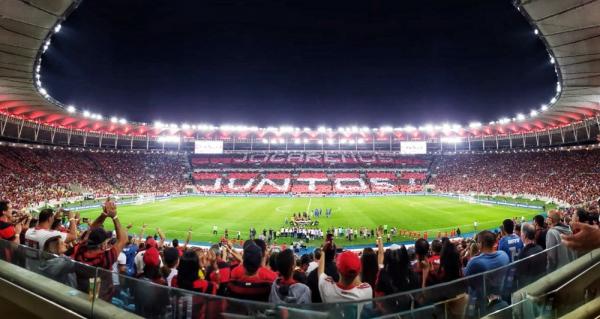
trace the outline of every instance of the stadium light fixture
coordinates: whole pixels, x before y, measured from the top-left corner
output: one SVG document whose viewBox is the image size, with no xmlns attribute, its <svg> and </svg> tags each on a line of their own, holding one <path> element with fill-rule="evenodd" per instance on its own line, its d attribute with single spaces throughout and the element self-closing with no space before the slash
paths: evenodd
<svg viewBox="0 0 600 319">
<path fill-rule="evenodd" d="M 295 139 L 294 140 L 294 144 L 300 144 L 301 142 L 302 141 L 298 138 L 297 138 Z"/>
<path fill-rule="evenodd" d="M 554 97 L 550 100 L 551 105 L 552 104 L 556 103 L 557 99 L 558 98 Z"/>
<path fill-rule="evenodd" d="M 452 130 L 454 131 L 458 131 L 462 129 L 462 126 L 458 124 L 453 124 L 452 126 Z"/>
<path fill-rule="evenodd" d="M 483 125 L 479 122 L 473 122 L 469 124 L 469 127 L 472 128 L 479 128 Z"/>
<path fill-rule="evenodd" d="M 537 35 L 539 34 L 539 30 L 537 29 L 538 28 L 534 29 L 534 34 Z"/>
<path fill-rule="evenodd" d="M 555 58 L 552 56 L 550 56 L 550 62 L 551 64 L 555 64 Z"/>
<path fill-rule="evenodd" d="M 390 126 L 383 126 L 379 128 L 380 131 L 386 133 L 394 131 L 392 130 L 394 129 Z"/>
<path fill-rule="evenodd" d="M 541 106 L 541 110 L 544 111 L 546 111 L 548 108 L 549 107 L 545 104 Z"/>
<path fill-rule="evenodd" d="M 361 129 L 361 132 L 366 133 L 370 131 L 370 128 L 365 126 L 364 125 Z"/>
<path fill-rule="evenodd" d="M 518 121 L 522 121 L 526 119 L 524 118 L 526 118 L 524 114 L 518 113 L 520 114 L 517 114 L 516 118 Z"/>
<path fill-rule="evenodd" d="M 303 130 L 305 132 L 309 132 L 312 130 L 308 127 L 304 127 Z"/>
<path fill-rule="evenodd" d="M 110 122 L 112 123 L 116 123 L 118 122 L 118 118 L 113 116 L 113 117 L 110 118 Z"/>
<path fill-rule="evenodd" d="M 190 129 L 190 125 L 185 123 L 182 124 L 182 129 L 186 130 Z"/>
<path fill-rule="evenodd" d="M 365 142 L 363 138 L 360 138 L 356 141 L 360 144 L 364 144 Z"/>
<path fill-rule="evenodd" d="M 264 144 L 268 144 L 269 141 L 267 140 L 269 139 L 263 138 L 262 141 Z"/>
<path fill-rule="evenodd" d="M 61 28 L 62 28 L 61 24 L 57 24 L 54 29 L 54 33 L 56 33 L 60 32 Z"/>
<path fill-rule="evenodd" d="M 538 111 L 534 110 L 531 110 L 530 115 L 532 117 L 536 117 L 538 115 Z"/>
<path fill-rule="evenodd" d="M 39 80 L 37 80 L 36 83 L 38 87 L 41 87 L 42 86 L 42 82 Z"/>
<path fill-rule="evenodd" d="M 153 125 L 155 128 L 161 128 L 163 127 L 163 123 L 159 121 L 155 121 Z"/>
<path fill-rule="evenodd" d="M 326 132 L 326 128 L 322 126 L 318 127 L 317 131 L 320 133 L 322 133 Z"/>
<path fill-rule="evenodd" d="M 353 126 L 352 125 L 351 130 L 353 133 L 357 133 L 359 130 L 357 126 Z"/>
<path fill-rule="evenodd" d="M 402 129 L 406 132 L 413 132 L 417 129 L 414 127 L 409 125 L 407 126 L 406 126 Z"/>
<path fill-rule="evenodd" d="M 91 114 L 89 111 L 85 110 L 84 109 L 83 115 L 84 117 L 89 118 Z"/>
<path fill-rule="evenodd" d="M 127 120 L 123 118 L 121 118 L 120 120 L 119 118 L 119 123 L 123 125 L 126 124 L 127 124 Z"/>
<path fill-rule="evenodd" d="M 285 138 L 284 140 L 283 138 L 279 140 L 280 144 L 285 144 Z"/>
<path fill-rule="evenodd" d="M 321 145 L 323 144 L 323 140 L 318 140 L 318 144 Z"/>
<path fill-rule="evenodd" d="M 174 123 L 172 123 L 168 126 L 172 129 L 178 129 L 178 125 Z"/>
<path fill-rule="evenodd" d="M 329 139 L 328 137 L 327 142 L 329 145 L 333 145 L 334 143 L 334 139 L 330 138 Z"/>
<path fill-rule="evenodd" d="M 40 86 L 39 91 L 42 95 L 47 96 L 48 94 L 46 89 L 41 87 Z"/>
<path fill-rule="evenodd" d="M 500 118 L 502 119 L 498 120 L 498 123 L 501 124 L 505 124 L 510 122 L 510 119 L 508 118 Z"/>
<path fill-rule="evenodd" d="M 558 93 L 560 93 L 562 89 L 562 88 L 559 82 L 557 82 L 556 91 Z"/>
<path fill-rule="evenodd" d="M 74 106 L 72 105 L 68 105 L 67 108 L 67 112 L 70 113 L 75 113 L 76 110 Z"/>
</svg>

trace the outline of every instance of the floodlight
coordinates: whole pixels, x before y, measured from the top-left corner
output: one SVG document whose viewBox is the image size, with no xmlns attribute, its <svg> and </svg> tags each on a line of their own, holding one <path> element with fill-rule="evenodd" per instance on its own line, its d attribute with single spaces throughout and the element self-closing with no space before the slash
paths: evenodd
<svg viewBox="0 0 600 319">
<path fill-rule="evenodd" d="M 390 126 L 382 126 L 384 127 L 380 127 L 379 130 L 383 132 L 392 132 L 393 130 L 394 129 Z"/>
<path fill-rule="evenodd" d="M 416 128 L 412 126 L 409 125 L 404 127 L 404 131 L 408 132 L 412 132 L 416 130 Z"/>
<path fill-rule="evenodd" d="M 163 123 L 159 121 L 155 121 L 154 123 L 154 127 L 157 128 L 161 128 L 163 127 Z"/>
<path fill-rule="evenodd" d="M 60 32 L 61 28 L 62 28 L 61 24 L 57 24 L 54 29 L 54 33 L 56 33 Z"/>
<path fill-rule="evenodd" d="M 265 145 L 266 144 L 269 142 L 268 139 L 264 138 L 263 137 L 262 141 Z"/>
<path fill-rule="evenodd" d="M 556 90 L 556 92 L 561 92 L 562 89 L 560 83 L 557 83 Z"/>
<path fill-rule="evenodd" d="M 548 106 L 544 104 L 544 105 L 541 106 L 541 110 L 544 111 L 546 111 L 548 108 Z"/>
<path fill-rule="evenodd" d="M 296 144 L 300 144 L 301 142 L 301 140 L 297 138 L 295 139 L 294 140 L 295 145 Z"/>
<path fill-rule="evenodd" d="M 322 126 L 318 127 L 318 132 L 320 133 L 324 133 L 326 130 L 326 128 Z"/>
<path fill-rule="evenodd" d="M 536 35 L 540 34 L 539 33 L 538 29 L 534 29 L 534 34 Z"/>
<path fill-rule="evenodd" d="M 323 140 L 318 140 L 318 144 L 322 145 L 323 144 Z"/>
<path fill-rule="evenodd" d="M 328 138 L 327 141 L 329 145 L 335 144 L 334 143 L 334 139 L 330 138 Z"/>
<path fill-rule="evenodd" d="M 534 117 L 538 115 L 538 111 L 535 110 L 531 110 L 530 115 L 532 117 Z"/>
<path fill-rule="evenodd" d="M 556 97 L 553 97 L 550 101 L 551 104 L 557 103 L 555 102 L 557 101 Z"/>
<path fill-rule="evenodd" d="M 89 116 L 91 115 L 89 111 L 85 110 L 83 113 L 83 116 L 87 118 L 87 117 L 91 117 Z"/>
<path fill-rule="evenodd" d="M 498 122 L 501 124 L 505 124 L 510 122 L 510 119 L 508 118 L 501 118 Z"/>
<path fill-rule="evenodd" d="M 364 144 L 365 142 L 363 138 L 360 138 L 356 141 L 360 144 Z"/>
<path fill-rule="evenodd" d="M 117 117 L 114 117 L 114 116 L 110 118 L 110 122 L 115 123 L 119 122 L 118 121 Z"/>
<path fill-rule="evenodd" d="M 555 58 L 552 56 L 550 56 L 550 62 L 551 64 L 555 64 Z"/>
<path fill-rule="evenodd" d="M 304 127 L 303 130 L 305 132 L 309 132 L 311 129 L 308 127 Z"/>
<path fill-rule="evenodd" d="M 182 129 L 186 130 L 190 129 L 190 125 L 185 123 L 183 124 L 182 125 Z"/>
<path fill-rule="evenodd" d="M 67 111 L 70 113 L 74 113 L 76 110 L 74 106 L 73 105 L 69 105 L 68 107 L 67 105 Z"/>
<path fill-rule="evenodd" d="M 525 115 L 524 115 L 520 113 L 518 115 L 517 113 L 516 119 L 520 121 L 525 120 Z"/>
<path fill-rule="evenodd" d="M 47 90 L 45 89 L 40 87 L 39 90 L 40 93 L 45 96 L 48 95 Z"/>
<path fill-rule="evenodd" d="M 469 124 L 469 127 L 472 128 L 479 128 L 483 125 L 479 122 L 473 122 Z"/>
</svg>

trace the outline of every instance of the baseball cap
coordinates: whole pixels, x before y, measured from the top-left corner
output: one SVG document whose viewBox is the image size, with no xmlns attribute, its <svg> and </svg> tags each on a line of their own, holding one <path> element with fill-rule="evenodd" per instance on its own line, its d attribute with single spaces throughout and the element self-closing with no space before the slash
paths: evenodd
<svg viewBox="0 0 600 319">
<path fill-rule="evenodd" d="M 143 259 L 144 265 L 158 267 L 160 264 L 160 258 L 158 250 L 154 247 L 150 247 L 152 248 L 147 249 L 144 253 Z"/>
<path fill-rule="evenodd" d="M 148 238 L 145 243 L 145 245 L 146 249 L 151 248 L 151 247 L 158 248 L 158 246 L 157 241 L 152 238 Z"/>
<path fill-rule="evenodd" d="M 100 228 L 95 228 L 90 231 L 90 233 L 88 237 L 87 245 L 93 247 L 99 246 L 105 241 L 111 237 L 109 235 L 104 229 Z"/>
<path fill-rule="evenodd" d="M 337 256 L 337 267 L 340 274 L 344 277 L 353 277 L 357 276 L 360 272 L 361 268 L 361 262 L 358 256 L 354 253 L 350 251 L 345 251 Z"/>
</svg>

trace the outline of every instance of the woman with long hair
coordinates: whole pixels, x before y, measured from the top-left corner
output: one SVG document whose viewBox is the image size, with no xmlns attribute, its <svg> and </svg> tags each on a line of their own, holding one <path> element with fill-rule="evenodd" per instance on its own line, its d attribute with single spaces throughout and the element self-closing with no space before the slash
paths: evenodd
<svg viewBox="0 0 600 319">
<path fill-rule="evenodd" d="M 406 248 L 403 244 L 400 248 L 394 249 L 389 249 L 385 252 L 383 262 L 383 267 L 380 271 L 376 281 L 375 292 L 375 296 L 386 296 L 419 288 L 419 282 L 417 277 L 412 270 L 408 254 Z M 378 309 L 384 313 L 390 313 L 410 309 L 412 301 L 411 296 L 404 296 L 402 297 L 392 298 L 377 303 Z"/>
<path fill-rule="evenodd" d="M 378 257 L 375 251 L 371 248 L 367 247 L 368 248 L 364 248 L 361 257 L 361 272 L 360 277 L 362 282 L 370 283 L 371 287 L 375 287 L 378 273 L 379 269 L 378 261 Z"/>
</svg>

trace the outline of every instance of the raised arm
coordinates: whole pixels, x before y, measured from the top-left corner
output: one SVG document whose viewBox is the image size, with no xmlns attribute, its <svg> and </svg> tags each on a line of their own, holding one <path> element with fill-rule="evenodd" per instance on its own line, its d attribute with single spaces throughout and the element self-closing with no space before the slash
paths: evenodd
<svg viewBox="0 0 600 319">
<path fill-rule="evenodd" d="M 187 235 L 183 248 L 185 250 L 187 250 L 187 248 L 192 237 L 192 229 L 191 226 L 188 230 Z"/>
<path fill-rule="evenodd" d="M 117 251 L 117 256 L 121 252 L 127 243 L 128 238 L 127 237 L 126 229 L 122 227 L 117 215 L 117 211 L 116 204 L 108 199 L 104 205 L 104 209 L 107 217 L 109 217 L 113 220 L 114 228 L 116 233 L 117 241 L 113 246 Z"/>
<path fill-rule="evenodd" d="M 70 211 L 68 212 L 69 226 L 69 231 L 67 235 L 66 242 L 71 242 L 76 240 L 77 238 L 77 227 L 79 219 L 75 216 L 77 215 Z"/>
<path fill-rule="evenodd" d="M 163 232 L 162 232 L 160 228 L 157 228 L 156 230 L 160 238 L 159 247 L 163 247 L 164 245 L 165 240 L 165 236 Z"/>
</svg>

